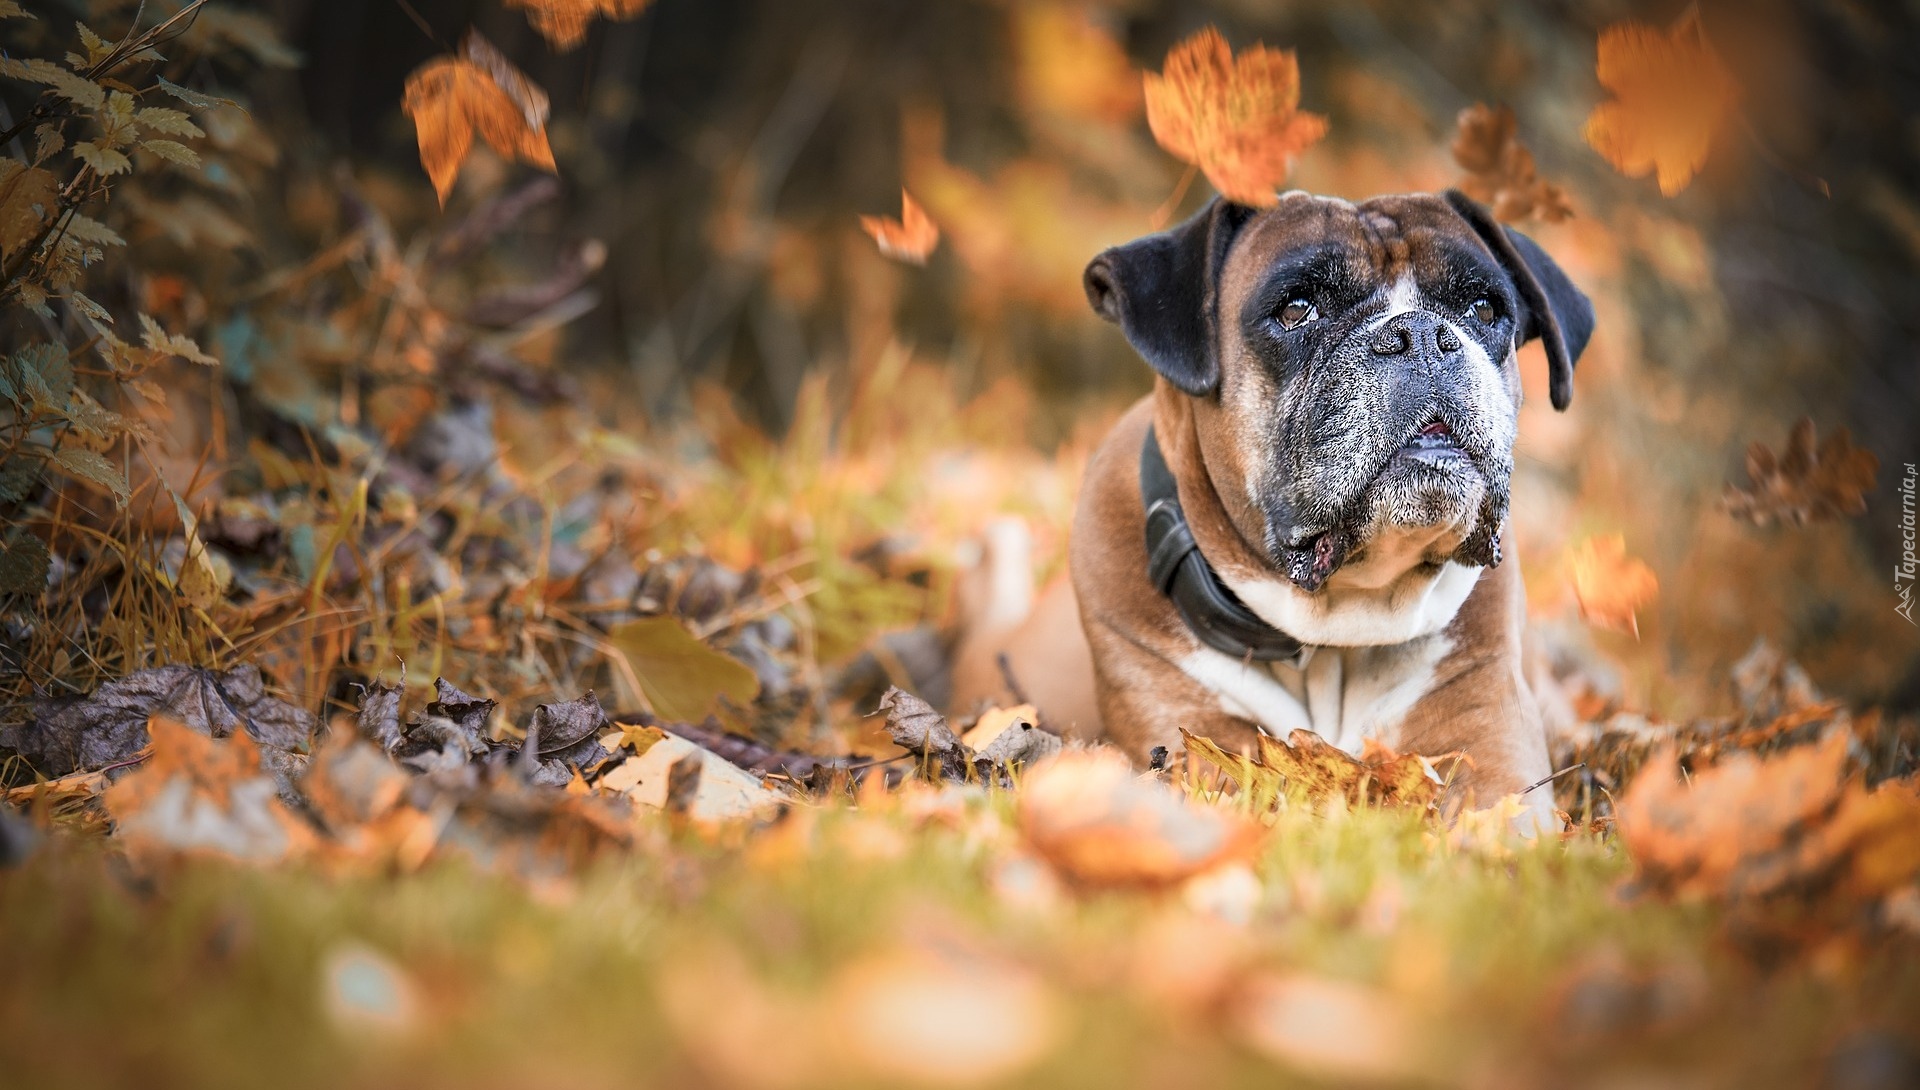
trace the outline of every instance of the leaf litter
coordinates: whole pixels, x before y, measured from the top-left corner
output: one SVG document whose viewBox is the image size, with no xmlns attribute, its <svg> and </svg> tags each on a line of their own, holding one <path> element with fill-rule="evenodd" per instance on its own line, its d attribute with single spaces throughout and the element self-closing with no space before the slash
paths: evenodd
<svg viewBox="0 0 1920 1090">
<path fill-rule="evenodd" d="M 141 313 L 145 349 L 101 341 L 114 369 L 141 369 L 133 351 L 250 373 L 277 427 L 351 406 L 365 416 L 252 441 L 234 493 L 175 500 L 153 582 L 74 614 L 91 634 L 5 722 L 0 899 L 26 970 L 4 1023 L 57 1037 L 59 987 L 84 989 L 92 1012 L 139 988 L 89 987 L 96 962 L 150 965 L 205 997 L 238 996 L 234 967 L 324 1005 L 250 1002 L 240 1012 L 306 1046 L 324 1024 L 345 1038 L 470 1028 L 468 1063 L 556 1063 L 526 1043 L 548 1026 L 590 1049 L 632 1048 L 632 1067 L 766 1086 L 1072 1080 L 1137 1038 L 1182 1066 L 1126 1070 L 1176 1083 L 1270 1082 L 1273 1069 L 1330 1082 L 1484 1082 L 1493 1061 L 1431 1034 L 1495 1042 L 1520 1025 L 1550 1043 L 1524 1061 L 1588 1073 L 1634 1059 L 1622 1041 L 1786 1018 L 1751 995 L 1819 989 L 1920 927 L 1912 726 L 1821 698 L 1792 660 L 1761 646 L 1731 671 L 1736 714 L 1668 722 L 1590 686 L 1552 745 L 1566 835 L 1522 843 L 1507 828 L 1512 802 L 1457 816 L 1442 806 L 1456 754 L 1344 753 L 1305 733 L 1237 754 L 1183 731 L 1183 752 L 1147 771 L 1060 736 L 1031 705 L 938 714 L 939 559 L 897 528 L 952 538 L 1005 498 L 980 488 L 930 506 L 899 482 L 926 469 L 1033 481 L 982 447 L 1010 429 L 1007 391 L 962 406 L 934 368 L 892 352 L 842 405 L 808 379 L 787 438 L 769 439 L 698 390 L 705 465 L 596 427 L 553 449 L 491 400 L 500 390 L 560 415 L 580 408 L 581 388 L 527 350 L 590 304 L 608 248 L 582 240 L 524 282 L 465 284 L 469 261 L 559 191 L 551 177 L 503 192 L 472 141 L 553 171 L 547 95 L 477 34 L 417 71 L 405 94 L 435 195 L 471 186 L 474 208 L 404 240 L 383 190 L 339 179 L 340 240 L 267 276 L 261 304 L 191 338 Z M 1211 29 L 1180 44 L 1144 83 L 1149 132 L 1231 198 L 1268 204 L 1326 122 L 1300 109 L 1298 61 L 1279 49 L 1233 50 Z M 1685 20 L 1661 41 L 1610 30 L 1599 44 L 1604 103 L 1587 135 L 1619 167 L 1677 193 L 1700 168 L 1734 96 L 1713 77 L 1704 30 Z M 1078 263 L 1093 216 L 1045 234 L 1046 215 L 990 204 L 996 186 L 1087 197 L 1066 175 L 1013 168 L 986 182 L 909 157 L 968 272 L 1010 294 L 1006 234 Z M 1857 515 L 1874 483 L 1872 455 L 1806 423 L 1779 456 L 1755 454 L 1727 510 L 1763 525 Z M 1543 180 L 1510 112 L 1476 106 L 1459 117 L 1453 151 L 1467 187 L 1510 221 L 1562 218 L 1567 191 Z M 26 403 L 97 434 L 47 459 L 100 503 L 136 501 L 140 486 L 101 452 L 125 437 L 46 351 L 6 361 Z M 57 601 L 98 572 L 42 521 L 7 530 L 0 593 Z M 1634 631 L 1659 582 L 1620 547 L 1572 573 L 1582 613 L 1595 625 Z M 53 175 L 15 163 L 0 178 L 0 250 L 12 256 L 38 237 Z M 1036 55 L 1065 33 L 1105 84 L 1126 76 L 1126 53 L 1096 12 L 1028 20 Z M 580 44 L 594 20 L 638 17 L 646 2 L 520 0 L 536 30 L 561 49 Z M 1102 126 L 1133 119 L 1142 97 L 1124 88 L 1033 84 L 1052 110 Z M 903 190 L 901 218 L 868 228 L 889 257 L 924 262 L 940 231 Z M 194 158 L 247 138 L 239 105 L 162 82 L 213 135 Z M 380 942 L 329 936 L 282 964 L 288 919 L 380 934 Z M 298 358 L 365 390 L 302 389 L 267 361 Z M 1773 936 L 1772 961 L 1721 952 L 1719 929 Z M 218 227 L 205 210 L 155 205 L 167 233 Z M 403 663 L 426 661 L 475 691 L 406 683 Z M 1655 97 L 1706 81 L 1679 121 L 1652 115 Z M 45 494 L 10 460 L 0 503 Z M 1854 1033 L 1836 1048 L 1872 1059 L 1898 1047 Z M 61 70 L 58 84 L 109 109 L 106 90 Z M 75 218 L 88 246 L 127 245 L 102 224 Z M 500 433 L 520 442 L 581 473 L 551 475 Z M 91 655 L 132 630 L 139 655 Z M 153 299 L 204 305 L 154 279 Z M 232 666 L 230 632 L 261 663 Z M 103 322 L 106 309 L 76 293 L 74 311 Z M 1884 994 L 1895 1011 L 1912 986 L 1892 977 Z M 1138 1007 L 1178 1022 L 1144 1031 Z M 77 248 L 55 270 L 98 260 Z"/>
</svg>

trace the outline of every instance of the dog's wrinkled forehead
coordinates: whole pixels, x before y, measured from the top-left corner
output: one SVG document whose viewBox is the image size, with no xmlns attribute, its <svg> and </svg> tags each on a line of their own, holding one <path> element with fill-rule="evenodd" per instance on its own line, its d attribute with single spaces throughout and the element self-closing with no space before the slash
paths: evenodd
<svg viewBox="0 0 1920 1090">
<path fill-rule="evenodd" d="M 1410 282 L 1423 289 L 1469 276 L 1512 296 L 1512 281 L 1495 256 L 1462 218 L 1439 197 L 1421 194 L 1380 197 L 1359 204 L 1294 191 L 1283 197 L 1278 205 L 1254 216 L 1240 232 L 1222 268 L 1219 301 L 1223 315 L 1235 313 L 1247 305 L 1276 306 L 1286 301 L 1263 297 L 1312 285 L 1325 287 L 1329 296 L 1357 302 L 1375 291 Z"/>
</svg>

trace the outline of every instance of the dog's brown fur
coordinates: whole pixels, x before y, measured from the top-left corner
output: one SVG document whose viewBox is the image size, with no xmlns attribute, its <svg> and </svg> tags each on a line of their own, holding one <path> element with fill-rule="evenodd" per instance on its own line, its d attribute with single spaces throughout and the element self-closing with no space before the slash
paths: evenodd
<svg viewBox="0 0 1920 1090">
<path fill-rule="evenodd" d="M 1154 392 L 1127 412 L 1089 463 L 1071 535 L 1071 587 L 1050 587 L 1027 625 L 966 642 L 956 685 L 957 704 L 1009 697 L 997 671 L 984 666 L 1005 649 L 1013 676 L 1031 689 L 1042 679 L 1054 700 L 1036 698 L 1043 715 L 1075 736 L 1107 739 L 1142 761 L 1154 746 L 1178 747 L 1181 727 L 1232 748 L 1250 748 L 1260 727 L 1224 709 L 1219 694 L 1175 665 L 1197 645 L 1172 602 L 1151 584 L 1146 568 L 1139 456 L 1150 423 L 1177 484 L 1180 501 L 1203 556 L 1228 583 L 1282 579 L 1262 547 L 1263 517 L 1249 498 L 1248 467 L 1241 464 L 1257 399 L 1188 395 L 1161 377 Z M 1525 598 L 1509 531 L 1501 531 L 1506 563 L 1482 569 L 1464 603 L 1442 630 L 1447 643 L 1418 699 L 1397 723 L 1369 733 L 1397 749 L 1431 754 L 1465 750 L 1472 764 L 1457 786 L 1485 801 L 1522 790 L 1546 773 L 1547 760 L 1539 713 L 1521 670 Z M 1220 314 L 1237 314 L 1267 268 L 1291 245 L 1333 235 L 1369 259 L 1380 283 L 1392 283 L 1404 273 L 1427 276 L 1431 239 L 1458 239 L 1466 229 L 1459 215 L 1433 197 L 1369 201 L 1359 212 L 1343 202 L 1293 201 L 1249 220 L 1225 258 L 1214 301 Z M 1413 554 L 1401 561 L 1360 548 L 1314 597 L 1337 603 L 1341 594 L 1394 594 L 1395 583 L 1443 557 Z M 1219 322 L 1217 350 L 1220 369 L 1254 368 L 1236 322 Z M 1392 648 L 1319 648 L 1362 670 Z M 1496 363 L 1516 405 L 1520 390 L 1514 353 Z M 1098 708 L 1087 707 L 1084 684 L 1074 681 L 1091 654 Z M 1062 621 L 1069 595 L 1077 599 L 1081 632 Z"/>
</svg>

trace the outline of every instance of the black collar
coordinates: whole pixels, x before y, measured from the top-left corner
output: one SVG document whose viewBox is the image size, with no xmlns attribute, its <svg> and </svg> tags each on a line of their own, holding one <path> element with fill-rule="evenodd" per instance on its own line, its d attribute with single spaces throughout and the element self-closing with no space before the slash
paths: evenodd
<svg viewBox="0 0 1920 1090">
<path fill-rule="evenodd" d="M 1172 600 L 1189 629 L 1207 646 L 1240 660 L 1304 662 L 1303 643 L 1269 624 L 1248 609 L 1220 579 L 1198 548 L 1178 499 L 1176 483 L 1150 425 L 1141 452 L 1140 488 L 1145 514 L 1148 573 L 1156 589 Z"/>
</svg>

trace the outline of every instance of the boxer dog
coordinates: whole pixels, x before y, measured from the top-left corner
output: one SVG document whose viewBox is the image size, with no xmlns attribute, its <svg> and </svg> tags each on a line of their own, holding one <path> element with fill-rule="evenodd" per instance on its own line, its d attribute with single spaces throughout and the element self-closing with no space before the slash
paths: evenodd
<svg viewBox="0 0 1920 1090">
<path fill-rule="evenodd" d="M 1076 737 L 1108 740 L 1141 762 L 1156 745 L 1179 749 L 1179 728 L 1248 750 L 1257 731 L 1282 736 L 1303 727 L 1356 755 L 1369 737 L 1403 751 L 1469 754 L 1456 793 L 1486 803 L 1536 784 L 1550 772 L 1540 715 L 1522 672 L 1523 590 L 1507 523 L 1521 385 L 1516 350 L 1536 338 L 1544 343 L 1553 407 L 1570 403 L 1574 364 L 1594 328 L 1592 305 L 1541 248 L 1458 191 L 1347 202 L 1293 191 L 1264 211 L 1217 200 L 1183 225 L 1098 254 L 1083 276 L 1092 309 L 1115 324 L 1157 375 L 1154 390 L 1123 417 L 1089 461 L 1070 535 L 1070 587 L 1050 592 L 1036 608 L 995 606 L 996 620 L 967 633 L 955 670 L 955 704 L 1029 694 L 1047 719 Z M 1540 788 L 1526 799 L 1536 818 L 1551 815 L 1550 792 Z M 1068 624 L 1076 598 L 1080 636 Z"/>
</svg>

